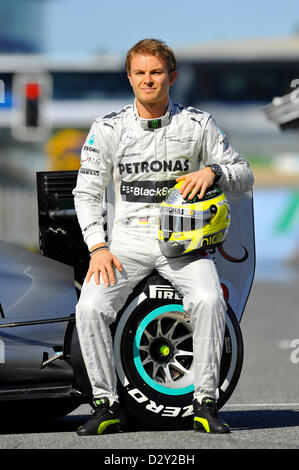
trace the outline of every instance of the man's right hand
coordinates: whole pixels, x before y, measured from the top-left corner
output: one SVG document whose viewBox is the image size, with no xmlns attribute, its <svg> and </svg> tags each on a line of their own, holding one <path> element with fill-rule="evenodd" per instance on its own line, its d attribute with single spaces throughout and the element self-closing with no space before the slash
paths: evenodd
<svg viewBox="0 0 299 470">
<path fill-rule="evenodd" d="M 103 283 L 107 286 L 115 284 L 114 265 L 120 273 L 122 270 L 122 265 L 118 258 L 111 253 L 108 249 L 102 249 L 96 252 L 92 255 L 86 277 L 87 284 L 90 280 L 92 275 L 94 275 L 95 284 L 100 285 L 100 274 L 102 275 Z M 92 247 L 91 251 L 96 248 L 97 247 Z"/>
</svg>

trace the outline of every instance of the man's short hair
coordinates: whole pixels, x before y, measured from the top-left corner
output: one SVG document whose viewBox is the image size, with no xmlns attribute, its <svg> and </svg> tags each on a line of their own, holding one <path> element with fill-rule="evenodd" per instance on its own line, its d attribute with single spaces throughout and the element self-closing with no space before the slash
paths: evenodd
<svg viewBox="0 0 299 470">
<path fill-rule="evenodd" d="M 170 73 L 176 70 L 176 59 L 174 53 L 170 47 L 166 45 L 166 43 L 160 40 L 151 38 L 141 40 L 134 45 L 127 53 L 126 60 L 126 69 L 129 74 L 130 72 L 131 62 L 133 55 L 139 54 L 159 56 L 160 58 L 164 59 L 168 69 L 169 74 Z"/>
</svg>

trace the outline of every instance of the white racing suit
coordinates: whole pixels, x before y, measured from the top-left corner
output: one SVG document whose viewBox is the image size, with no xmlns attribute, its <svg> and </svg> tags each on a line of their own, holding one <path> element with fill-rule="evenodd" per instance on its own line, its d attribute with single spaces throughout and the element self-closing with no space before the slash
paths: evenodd
<svg viewBox="0 0 299 470">
<path fill-rule="evenodd" d="M 76 323 L 83 356 L 95 398 L 106 396 L 113 400 L 118 400 L 112 340 L 109 325 L 115 320 L 118 313 L 137 284 L 155 269 L 182 294 L 184 310 L 191 315 L 191 323 L 193 330 L 194 378 L 194 396 L 199 399 L 205 395 L 216 398 L 225 325 L 226 306 L 215 265 L 208 255 L 191 254 L 176 258 L 166 259 L 160 251 L 158 239 L 159 217 L 159 205 L 165 197 L 169 188 L 173 186 L 177 177 L 197 170 L 201 167 L 218 162 L 223 172 L 217 183 L 224 191 L 247 191 L 253 186 L 253 176 L 248 163 L 230 146 L 224 134 L 217 126 L 211 115 L 197 109 L 175 104 L 170 100 L 167 114 L 159 119 L 149 120 L 140 118 L 135 105 L 129 105 L 119 112 L 95 120 L 83 147 L 77 184 L 74 190 L 75 206 L 85 242 L 89 248 L 105 240 L 101 207 L 106 186 L 112 176 L 115 193 L 115 215 L 112 236 L 109 242 L 110 250 L 122 263 L 123 270 L 120 274 L 115 268 L 116 284 L 108 287 L 102 282 L 97 286 L 92 277 L 89 283 L 84 282 L 76 311 Z"/>
</svg>

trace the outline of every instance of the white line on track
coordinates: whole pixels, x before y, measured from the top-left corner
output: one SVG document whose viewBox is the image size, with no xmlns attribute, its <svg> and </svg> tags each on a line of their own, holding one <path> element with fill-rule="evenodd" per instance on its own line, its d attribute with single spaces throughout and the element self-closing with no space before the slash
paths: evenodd
<svg viewBox="0 0 299 470">
<path fill-rule="evenodd" d="M 299 403 L 258 403 L 254 404 L 227 404 L 222 407 L 240 407 L 244 408 L 249 407 L 292 407 L 299 407 Z"/>
</svg>

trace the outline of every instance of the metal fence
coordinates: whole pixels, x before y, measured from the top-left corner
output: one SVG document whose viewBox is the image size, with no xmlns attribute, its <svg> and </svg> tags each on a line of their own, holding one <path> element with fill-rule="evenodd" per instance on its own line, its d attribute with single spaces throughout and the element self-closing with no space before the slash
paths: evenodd
<svg viewBox="0 0 299 470">
<path fill-rule="evenodd" d="M 28 189 L 11 186 L 0 187 L 0 240 L 17 245 L 35 249 L 39 246 L 38 225 L 37 195 L 35 190 Z"/>
</svg>

